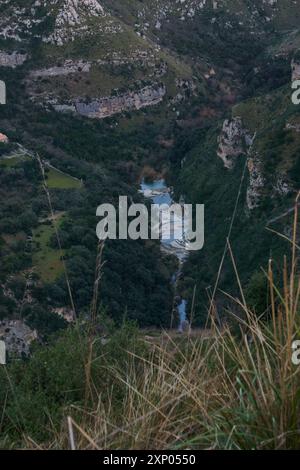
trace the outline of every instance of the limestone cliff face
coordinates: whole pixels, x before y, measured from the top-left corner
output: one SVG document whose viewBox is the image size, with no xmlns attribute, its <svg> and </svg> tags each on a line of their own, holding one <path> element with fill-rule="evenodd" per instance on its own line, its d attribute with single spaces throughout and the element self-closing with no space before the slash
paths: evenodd
<svg viewBox="0 0 300 470">
<path fill-rule="evenodd" d="M 241 118 L 237 117 L 230 120 L 228 118 L 224 121 L 221 133 L 218 139 L 219 146 L 217 151 L 217 155 L 222 159 L 226 168 L 231 169 L 235 166 L 236 158 L 242 154 L 245 154 L 247 147 L 250 143 L 250 138 L 247 133 L 243 127 Z"/>
<path fill-rule="evenodd" d="M 254 137 L 251 137 L 249 132 L 243 126 L 242 119 L 237 117 L 230 120 L 226 119 L 223 124 L 223 128 L 219 137 L 219 147 L 217 152 L 218 156 L 222 159 L 226 168 L 230 169 L 234 168 L 237 158 L 241 155 L 246 155 L 249 179 L 246 196 L 246 208 L 251 211 L 259 206 L 264 196 L 266 186 L 268 185 L 268 194 L 271 199 L 276 195 L 283 196 L 287 195 L 292 189 L 285 172 L 279 171 L 274 174 L 266 174 L 264 167 L 264 162 L 263 157 L 258 154 L 253 148 L 254 144 Z M 298 128 L 296 124 L 292 127 L 290 123 L 285 129 L 292 129 L 297 131 Z"/>
<path fill-rule="evenodd" d="M 91 118 L 103 119 L 125 111 L 138 110 L 150 106 L 158 105 L 163 99 L 166 93 L 166 88 L 161 85 L 151 85 L 134 92 L 130 92 L 120 95 L 106 97 L 94 99 L 89 102 L 84 101 L 79 98 L 73 102 L 61 104 L 55 101 L 51 103 L 57 111 L 63 112 L 66 111 L 70 111 Z"/>
<path fill-rule="evenodd" d="M 265 184 L 265 180 L 262 174 L 262 166 L 260 158 L 257 154 L 249 155 L 251 146 L 253 141 L 249 134 L 243 127 L 242 118 L 236 117 L 231 120 L 227 119 L 224 121 L 222 130 L 218 140 L 219 146 L 217 154 L 223 161 L 226 168 L 230 169 L 234 168 L 237 158 L 241 155 L 247 155 L 248 157 L 249 184 L 247 189 L 246 202 L 247 207 L 250 211 L 259 206 L 260 199 L 262 190 Z"/>
</svg>

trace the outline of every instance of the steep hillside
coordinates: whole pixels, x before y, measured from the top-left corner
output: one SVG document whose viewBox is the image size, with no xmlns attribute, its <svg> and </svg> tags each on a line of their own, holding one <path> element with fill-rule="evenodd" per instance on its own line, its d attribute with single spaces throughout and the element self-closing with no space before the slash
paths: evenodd
<svg viewBox="0 0 300 470">
<path fill-rule="evenodd" d="M 27 89 L 33 100 L 46 106 L 54 106 L 55 110 L 76 112 L 86 116 L 100 118 L 164 103 L 168 107 L 177 106 L 185 99 L 187 94 L 207 96 L 215 93 L 205 77 L 216 78 L 222 88 L 217 91 L 225 96 L 225 101 L 232 100 L 240 88 L 239 77 L 246 71 L 267 42 L 271 33 L 275 35 L 286 29 L 286 21 L 291 29 L 297 22 L 299 14 L 296 1 L 288 4 L 284 2 L 210 1 L 197 2 L 193 0 L 171 2 L 166 0 L 160 0 L 144 3 L 139 1 L 127 2 L 109 2 L 65 0 L 33 1 L 18 2 L 5 1 L 1 6 L 0 35 L 0 64 L 13 67 L 24 65 Z"/>
<path fill-rule="evenodd" d="M 278 233 L 290 238 L 294 214 L 294 201 L 300 186 L 299 175 L 300 137 L 299 130 L 300 108 L 291 101 L 292 90 L 289 84 L 234 105 L 231 115 L 217 126 L 205 129 L 193 136 L 194 142 L 192 149 L 185 152 L 184 140 L 180 146 L 184 152 L 177 175 L 177 191 L 195 204 L 200 201 L 206 204 L 206 243 L 202 252 L 192 256 L 186 266 L 185 279 L 182 284 L 183 293 L 191 298 L 192 294 L 191 285 L 197 285 L 198 312 L 203 320 L 206 316 L 207 288 L 213 291 L 217 277 L 218 268 L 222 258 L 227 236 L 231 233 L 231 245 L 238 267 L 242 282 L 247 285 L 267 263 L 270 256 L 279 262 L 281 255 L 288 250 L 288 243 L 281 238 Z M 228 291 L 233 289 L 233 267 L 228 252 L 219 282 L 219 288 Z M 237 212 L 233 220 L 235 204 L 238 199 Z M 234 219 L 233 232 L 229 229 Z M 228 303 L 225 296 L 222 301 Z M 190 139 L 184 134 L 183 139 Z M 220 302 L 223 296 L 218 295 Z"/>
<path fill-rule="evenodd" d="M 46 105 L 52 105 L 58 111 L 72 111 L 86 116 L 102 118 L 118 113 L 157 105 L 167 97 L 169 102 L 179 94 L 184 97 L 185 92 L 181 84 L 187 79 L 186 87 L 191 88 L 191 68 L 163 51 L 159 46 L 138 35 L 131 26 L 124 23 L 121 18 L 114 17 L 95 0 L 80 2 L 70 1 L 24 2 L 27 7 L 17 8 L 14 2 L 8 2 L 3 9 L 0 25 L 3 49 L 0 55 L 0 64 L 14 67 L 25 63 L 24 70 L 26 77 L 27 90 L 34 101 Z"/>
</svg>

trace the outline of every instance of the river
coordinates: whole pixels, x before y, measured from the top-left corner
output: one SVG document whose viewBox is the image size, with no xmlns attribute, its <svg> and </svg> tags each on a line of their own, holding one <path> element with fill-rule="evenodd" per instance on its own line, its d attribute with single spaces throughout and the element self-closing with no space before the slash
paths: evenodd
<svg viewBox="0 0 300 470">
<path fill-rule="evenodd" d="M 164 226 L 163 222 L 160 226 L 162 236 L 161 243 L 161 250 L 166 253 L 176 256 L 178 260 L 179 264 L 178 270 L 172 275 L 172 282 L 174 286 L 175 296 L 176 298 L 178 293 L 176 293 L 178 281 L 182 273 L 182 267 L 188 255 L 188 251 L 185 244 L 182 233 L 182 219 L 175 216 L 171 224 L 171 233 L 169 237 L 169 226 Z M 150 182 L 145 182 L 145 180 L 141 181 L 140 191 L 144 196 L 146 198 L 151 199 L 154 204 L 165 204 L 169 206 L 173 205 L 172 193 L 171 188 L 168 187 L 164 179 L 161 179 Z M 187 324 L 187 301 L 180 297 L 180 299 L 177 303 L 177 308 L 179 320 L 178 330 L 183 331 Z M 167 233 L 168 238 L 165 237 Z"/>
</svg>

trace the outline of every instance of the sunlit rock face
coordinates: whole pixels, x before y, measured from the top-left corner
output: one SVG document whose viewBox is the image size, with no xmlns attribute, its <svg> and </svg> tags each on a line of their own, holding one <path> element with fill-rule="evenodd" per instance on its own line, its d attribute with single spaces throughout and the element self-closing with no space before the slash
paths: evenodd
<svg viewBox="0 0 300 470">
<path fill-rule="evenodd" d="M 163 99 L 166 93 L 166 90 L 164 86 L 149 86 L 136 91 L 114 96 L 110 96 L 91 100 L 89 102 L 82 100 L 79 98 L 73 102 L 64 103 L 54 102 L 51 103 L 56 111 L 63 112 L 69 111 L 75 113 L 91 118 L 102 119 L 126 111 L 138 110 L 150 106 L 158 105 Z"/>
</svg>

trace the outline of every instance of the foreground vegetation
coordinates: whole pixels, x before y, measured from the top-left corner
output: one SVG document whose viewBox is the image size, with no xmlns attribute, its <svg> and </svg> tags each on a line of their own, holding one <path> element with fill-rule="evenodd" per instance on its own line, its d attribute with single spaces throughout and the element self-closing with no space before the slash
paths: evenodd
<svg viewBox="0 0 300 470">
<path fill-rule="evenodd" d="M 52 449 L 60 448 L 93 449 L 292 449 L 300 447 L 299 423 L 300 399 L 299 393 L 300 379 L 299 367 L 292 363 L 292 342 L 300 338 L 299 306 L 300 284 L 297 272 L 297 205 L 294 223 L 291 260 L 283 259 L 282 280 L 275 286 L 271 259 L 266 274 L 268 288 L 264 295 L 268 298 L 267 307 L 262 316 L 247 306 L 245 295 L 240 284 L 240 297 L 235 299 L 237 312 L 229 314 L 227 324 L 219 325 L 215 319 L 219 317 L 212 302 L 209 311 L 210 329 L 188 332 L 183 337 L 171 331 L 156 335 L 150 331 L 146 333 L 127 323 L 116 331 L 111 323 L 102 313 L 95 323 L 87 325 L 80 321 L 51 345 L 37 348 L 29 362 L 13 362 L 1 370 L 1 447 L 12 447 Z"/>
</svg>

